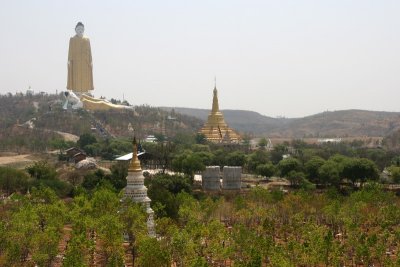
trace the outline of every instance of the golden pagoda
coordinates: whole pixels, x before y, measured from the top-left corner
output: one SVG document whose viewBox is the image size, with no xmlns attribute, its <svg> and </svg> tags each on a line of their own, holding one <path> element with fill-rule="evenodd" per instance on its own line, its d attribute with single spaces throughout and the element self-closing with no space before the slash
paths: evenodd
<svg viewBox="0 0 400 267">
<path fill-rule="evenodd" d="M 209 115 L 207 121 L 203 127 L 199 132 L 200 134 L 204 134 L 207 140 L 214 143 L 239 143 L 240 137 L 235 131 L 228 127 L 228 126 L 224 119 L 223 115 L 220 111 L 218 102 L 217 89 L 215 85 L 213 92 L 213 100 L 212 109 Z"/>
</svg>

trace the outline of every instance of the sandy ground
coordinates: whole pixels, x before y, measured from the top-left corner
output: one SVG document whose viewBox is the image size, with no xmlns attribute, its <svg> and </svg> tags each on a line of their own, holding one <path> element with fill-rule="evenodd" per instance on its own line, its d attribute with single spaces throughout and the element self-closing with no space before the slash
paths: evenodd
<svg viewBox="0 0 400 267">
<path fill-rule="evenodd" d="M 65 141 L 70 141 L 77 142 L 79 140 L 79 136 L 74 135 L 69 133 L 57 131 L 54 131 L 57 133 L 61 135 L 61 137 L 62 135 Z"/>
<path fill-rule="evenodd" d="M 23 155 L 7 156 L 1 156 L 0 159 L 0 165 L 11 165 L 25 163 L 29 163 L 33 161 L 31 158 L 28 158 L 32 155 L 28 154 L 21 154 Z"/>
</svg>

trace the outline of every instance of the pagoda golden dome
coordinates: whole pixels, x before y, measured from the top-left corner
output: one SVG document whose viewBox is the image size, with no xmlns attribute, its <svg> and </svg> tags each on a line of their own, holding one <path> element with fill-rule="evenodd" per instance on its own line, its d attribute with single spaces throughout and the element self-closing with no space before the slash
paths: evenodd
<svg viewBox="0 0 400 267">
<path fill-rule="evenodd" d="M 220 112 L 219 107 L 217 87 L 214 87 L 213 94 L 213 98 L 212 109 L 209 115 L 208 114 L 208 119 L 204 126 L 200 129 L 199 133 L 204 135 L 208 141 L 215 143 L 237 143 L 240 141 L 240 137 L 233 129 L 229 128 L 227 124 L 224 119 L 222 112 Z"/>
</svg>

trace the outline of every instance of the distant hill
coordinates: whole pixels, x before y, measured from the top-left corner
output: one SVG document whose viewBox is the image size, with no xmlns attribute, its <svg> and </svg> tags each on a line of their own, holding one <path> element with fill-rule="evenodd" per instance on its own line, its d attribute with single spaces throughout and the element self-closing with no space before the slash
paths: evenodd
<svg viewBox="0 0 400 267">
<path fill-rule="evenodd" d="M 29 96 L 20 94 L 14 95 L 9 94 L 0 96 L 0 151 L 6 151 L 13 147 L 21 147 L 25 144 L 31 146 L 31 150 L 43 150 L 51 140 L 55 141 L 59 138 L 60 132 L 71 134 L 78 136 L 86 132 L 96 132 L 103 135 L 122 137 L 129 137 L 133 134 L 129 129 L 135 129 L 135 133 L 140 139 L 150 134 L 163 133 L 170 138 L 179 132 L 195 133 L 202 127 L 210 111 L 206 109 L 202 109 L 141 106 L 136 106 L 134 110 L 89 112 L 82 110 L 73 110 L 66 111 L 62 109 L 62 95 L 54 95 L 38 94 Z M 241 133 L 246 133 L 273 138 L 334 137 L 380 137 L 390 136 L 400 131 L 400 112 L 385 112 L 358 110 L 349 110 L 325 112 L 301 118 L 274 118 L 262 115 L 256 112 L 241 110 L 222 110 L 227 123 Z"/>
<path fill-rule="evenodd" d="M 262 115 L 256 112 L 241 110 L 222 110 L 226 121 L 231 127 L 242 133 L 252 133 L 255 135 L 263 135 L 271 137 L 299 138 L 308 137 L 343 137 L 366 136 L 386 136 L 400 129 L 400 112 L 387 112 L 359 110 L 348 110 L 325 112 L 301 118 L 274 118 Z M 206 120 L 210 110 L 202 109 L 160 107 L 168 111 L 173 109 L 176 112 L 196 117 L 204 121 Z"/>
<path fill-rule="evenodd" d="M 198 118 L 182 114 L 174 114 L 158 108 L 145 105 L 135 106 L 133 110 L 121 110 L 89 112 L 84 110 L 62 110 L 62 103 L 63 99 L 61 95 L 51 95 L 43 94 L 27 95 L 19 94 L 0 95 L 0 151 L 37 152 L 44 151 L 53 143 L 69 134 L 78 136 L 84 133 L 91 132 L 97 134 L 101 137 L 124 137 L 131 138 L 134 130 L 136 136 L 141 139 L 151 134 L 164 134 L 169 138 L 180 132 L 195 133 L 204 123 Z"/>
</svg>

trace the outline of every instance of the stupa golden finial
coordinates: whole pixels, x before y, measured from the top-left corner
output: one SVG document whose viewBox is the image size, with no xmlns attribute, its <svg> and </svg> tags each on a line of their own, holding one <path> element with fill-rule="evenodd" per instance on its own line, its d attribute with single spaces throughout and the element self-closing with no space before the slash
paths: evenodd
<svg viewBox="0 0 400 267">
<path fill-rule="evenodd" d="M 132 157 L 128 171 L 131 172 L 138 172 L 142 171 L 140 162 L 138 158 L 137 152 L 138 148 L 137 146 L 136 137 L 134 136 L 132 144 L 133 144 L 133 150 Z"/>
<path fill-rule="evenodd" d="M 216 87 L 214 87 L 213 93 L 213 97 L 212 110 L 211 112 L 215 114 L 215 113 L 219 112 L 219 109 L 218 96 Z"/>
</svg>

